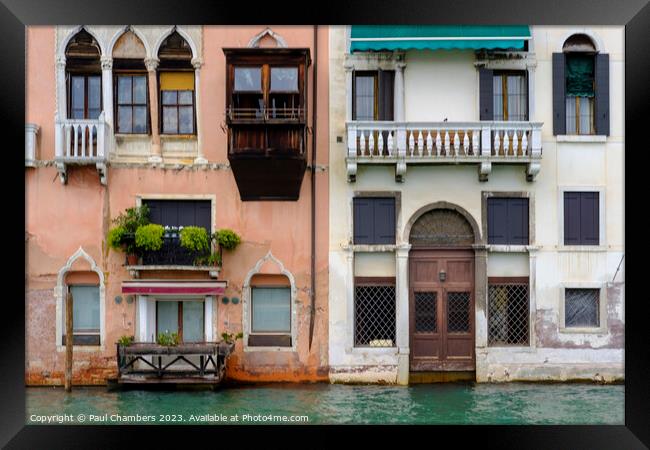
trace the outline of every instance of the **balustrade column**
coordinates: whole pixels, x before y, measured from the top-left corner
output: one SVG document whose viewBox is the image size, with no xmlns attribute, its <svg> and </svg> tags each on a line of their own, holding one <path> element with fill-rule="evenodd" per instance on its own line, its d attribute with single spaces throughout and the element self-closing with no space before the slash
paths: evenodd
<svg viewBox="0 0 650 450">
<path fill-rule="evenodd" d="M 194 58 L 196 59 L 192 59 L 192 64 L 195 70 L 195 85 L 194 87 L 195 97 L 196 131 L 197 137 L 197 156 L 194 161 L 195 164 L 207 164 L 208 160 L 204 157 L 202 144 L 203 140 L 201 130 L 201 118 L 202 120 L 200 105 L 200 99 L 201 95 L 200 90 L 200 69 L 202 65 L 202 60 Z"/>
<path fill-rule="evenodd" d="M 345 68 L 346 86 L 346 121 L 350 121 L 353 120 L 352 115 L 352 104 L 354 100 L 352 97 L 353 87 L 353 72 L 354 66 L 350 64 L 347 64 L 343 67 Z"/>
<path fill-rule="evenodd" d="M 158 88 L 156 72 L 159 62 L 157 58 L 145 59 L 145 65 L 148 72 L 149 97 L 151 120 L 151 134 L 152 138 L 151 149 L 151 154 L 149 158 L 150 162 L 158 163 L 162 162 L 160 137 L 158 123 L 159 112 L 158 109 Z"/>
<path fill-rule="evenodd" d="M 404 79 L 403 72 L 406 64 L 402 62 L 398 62 L 395 67 L 394 90 L 394 121 L 401 122 L 405 121 L 405 112 L 404 89 Z"/>
<path fill-rule="evenodd" d="M 109 127 L 111 134 L 114 129 L 113 126 L 113 86 L 112 73 L 113 59 L 110 57 L 104 56 L 101 58 L 102 78 L 103 112 L 105 112 L 104 116 L 105 120 Z"/>
</svg>

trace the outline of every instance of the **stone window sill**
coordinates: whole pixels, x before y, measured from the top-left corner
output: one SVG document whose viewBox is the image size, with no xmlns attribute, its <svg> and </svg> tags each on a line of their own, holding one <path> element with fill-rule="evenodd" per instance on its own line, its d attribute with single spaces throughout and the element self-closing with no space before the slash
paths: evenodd
<svg viewBox="0 0 650 450">
<path fill-rule="evenodd" d="M 602 142 L 606 142 L 608 136 L 602 135 L 556 135 L 557 142 L 568 142 L 587 143 Z"/>
</svg>

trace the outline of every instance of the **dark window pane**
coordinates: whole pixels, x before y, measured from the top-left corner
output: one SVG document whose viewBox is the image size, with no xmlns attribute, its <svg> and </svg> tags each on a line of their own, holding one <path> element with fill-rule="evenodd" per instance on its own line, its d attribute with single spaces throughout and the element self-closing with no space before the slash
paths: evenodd
<svg viewBox="0 0 650 450">
<path fill-rule="evenodd" d="M 96 331 L 100 329 L 99 286 L 71 286 L 70 290 L 73 297 L 73 332 Z"/>
<path fill-rule="evenodd" d="M 71 114 L 71 118 L 76 119 L 84 119 L 84 109 L 82 108 L 80 109 L 72 109 Z"/>
<path fill-rule="evenodd" d="M 147 133 L 147 127 L 146 106 L 137 106 L 133 108 L 133 133 Z"/>
<path fill-rule="evenodd" d="M 119 76 L 118 79 L 118 104 L 131 104 L 132 98 L 131 77 L 125 76 Z"/>
<path fill-rule="evenodd" d="M 253 91 L 258 92 L 262 90 L 261 81 L 261 68 L 257 67 L 252 68 L 236 67 L 234 70 L 234 91 Z"/>
<path fill-rule="evenodd" d="M 118 106 L 118 132 L 124 133 L 128 133 L 132 132 L 132 110 L 131 106 Z"/>
<path fill-rule="evenodd" d="M 134 76 L 133 79 L 133 103 L 138 104 L 146 104 L 147 100 L 146 77 L 144 76 Z"/>
<path fill-rule="evenodd" d="M 396 345 L 395 339 L 396 327 L 396 316 L 395 286 L 379 285 L 355 286 L 355 303 L 354 308 L 355 330 L 355 346 L 384 347 L 392 347 Z"/>
<path fill-rule="evenodd" d="M 81 109 L 82 111 L 82 117 L 75 117 L 73 114 L 73 118 L 83 118 L 84 100 L 84 94 L 85 78 L 78 76 L 73 76 L 71 79 L 71 102 L 73 111 Z"/>
<path fill-rule="evenodd" d="M 193 133 L 193 107 L 189 106 L 187 107 L 183 106 L 178 108 L 179 110 L 179 118 L 178 116 L 179 123 L 178 128 L 179 126 L 179 133 L 184 134 L 189 134 Z"/>
<path fill-rule="evenodd" d="M 520 284 L 490 284 L 488 291 L 488 344 L 493 345 L 529 345 L 529 301 L 528 284 Z"/>
<path fill-rule="evenodd" d="M 374 76 L 355 76 L 355 120 L 374 120 L 375 89 Z"/>
<path fill-rule="evenodd" d="M 193 103 L 193 91 L 179 91 L 178 94 L 178 104 L 185 105 L 192 105 Z"/>
<path fill-rule="evenodd" d="M 162 103 L 165 105 L 172 104 L 176 104 L 177 102 L 177 91 L 162 91 Z"/>
<path fill-rule="evenodd" d="M 87 119 L 94 120 L 98 119 L 100 114 L 101 114 L 101 110 L 98 108 L 89 108 L 88 113 Z"/>
<path fill-rule="evenodd" d="M 101 80 L 99 76 L 93 76 L 88 78 L 88 109 L 101 109 Z"/>
<path fill-rule="evenodd" d="M 572 289 L 565 289 L 565 327 L 599 327 L 599 289 Z"/>
<path fill-rule="evenodd" d="M 291 308 L 290 301 L 291 297 L 289 288 L 272 288 L 252 287 L 252 317 L 251 332 L 291 332 Z"/>
<path fill-rule="evenodd" d="M 270 87 L 271 91 L 298 91 L 298 68 L 271 68 L 271 85 Z"/>
<path fill-rule="evenodd" d="M 178 132 L 178 115 L 176 107 L 167 107 L 163 106 L 163 133 L 173 134 Z"/>
</svg>

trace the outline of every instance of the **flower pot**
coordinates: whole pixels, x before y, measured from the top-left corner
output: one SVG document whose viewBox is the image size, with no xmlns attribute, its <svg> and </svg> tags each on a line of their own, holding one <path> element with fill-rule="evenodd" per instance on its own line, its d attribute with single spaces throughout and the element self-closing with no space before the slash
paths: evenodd
<svg viewBox="0 0 650 450">
<path fill-rule="evenodd" d="M 133 254 L 129 254 L 128 256 L 127 254 L 127 265 L 137 265 L 138 263 L 138 255 Z"/>
</svg>

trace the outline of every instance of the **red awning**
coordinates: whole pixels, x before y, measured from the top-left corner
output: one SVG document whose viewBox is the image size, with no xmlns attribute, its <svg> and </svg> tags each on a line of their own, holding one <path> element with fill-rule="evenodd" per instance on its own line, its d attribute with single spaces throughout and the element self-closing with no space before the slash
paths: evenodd
<svg viewBox="0 0 650 450">
<path fill-rule="evenodd" d="M 225 289 L 227 285 L 227 281 L 203 281 L 191 280 L 183 281 L 161 280 L 131 280 L 122 282 L 122 294 L 154 295 L 221 295 L 225 293 Z"/>
</svg>

